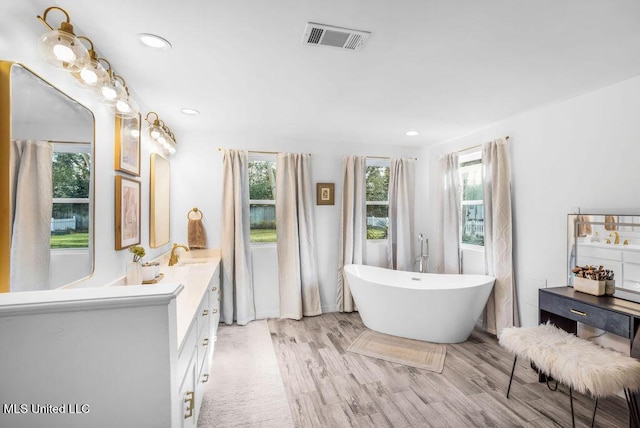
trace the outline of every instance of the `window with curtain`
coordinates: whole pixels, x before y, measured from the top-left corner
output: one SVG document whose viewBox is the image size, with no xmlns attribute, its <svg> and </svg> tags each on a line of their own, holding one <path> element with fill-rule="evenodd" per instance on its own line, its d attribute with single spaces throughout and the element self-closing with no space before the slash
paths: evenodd
<svg viewBox="0 0 640 428">
<path fill-rule="evenodd" d="M 51 220 L 51 249 L 86 249 L 89 245 L 89 210 L 91 159 L 91 145 L 80 143 L 56 143 L 54 146 L 52 162 L 53 198 L 53 206 Z"/>
<path fill-rule="evenodd" d="M 275 187 L 275 174 L 276 168 L 275 155 L 249 155 L 249 182 L 250 216 L 250 242 L 255 243 L 271 243 L 276 242 Z"/>
<path fill-rule="evenodd" d="M 380 240 L 387 239 L 388 234 L 389 216 L 389 205 L 388 196 L 390 169 L 390 164 L 388 160 L 383 160 L 367 159 L 366 165 L 366 207 L 367 239 L 372 240 Z"/>
<path fill-rule="evenodd" d="M 459 157 L 459 165 L 460 181 L 462 188 L 462 200 L 461 204 L 462 212 L 462 236 L 461 240 L 462 244 L 481 247 L 484 247 L 484 211 L 483 194 L 482 171 L 482 155 L 480 151 L 469 153 Z"/>
</svg>

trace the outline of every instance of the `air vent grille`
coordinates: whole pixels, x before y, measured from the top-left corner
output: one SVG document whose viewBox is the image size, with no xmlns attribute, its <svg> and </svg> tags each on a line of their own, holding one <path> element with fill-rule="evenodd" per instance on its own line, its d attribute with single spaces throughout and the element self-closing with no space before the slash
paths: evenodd
<svg viewBox="0 0 640 428">
<path fill-rule="evenodd" d="M 303 43 L 313 45 L 321 45 L 351 50 L 353 51 L 362 49 L 365 42 L 371 33 L 369 32 L 344 28 L 315 23 L 309 22 L 306 27 L 304 36 Z"/>
</svg>

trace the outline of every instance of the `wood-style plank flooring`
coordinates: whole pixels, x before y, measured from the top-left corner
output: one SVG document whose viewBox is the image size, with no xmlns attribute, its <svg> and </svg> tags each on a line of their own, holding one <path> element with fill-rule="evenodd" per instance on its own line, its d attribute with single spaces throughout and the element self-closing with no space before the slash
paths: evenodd
<svg viewBox="0 0 640 428">
<path fill-rule="evenodd" d="M 556 392 L 549 391 L 545 383 L 537 383 L 537 376 L 526 361 L 518 361 L 509 399 L 504 398 L 514 357 L 500 347 L 495 337 L 480 331 L 474 331 L 467 343 L 448 345 L 444 371 L 440 374 L 363 356 L 345 351 L 355 338 L 366 329 L 357 313 L 329 313 L 299 321 L 271 319 L 268 324 L 295 426 L 300 427 L 571 427 L 568 389 L 561 385 Z M 628 413 L 625 399 L 615 397 L 600 400 L 596 421 L 598 427 L 628 427 Z M 591 398 L 574 393 L 574 406 L 576 413 L 576 426 L 589 426 L 592 408 Z"/>
</svg>

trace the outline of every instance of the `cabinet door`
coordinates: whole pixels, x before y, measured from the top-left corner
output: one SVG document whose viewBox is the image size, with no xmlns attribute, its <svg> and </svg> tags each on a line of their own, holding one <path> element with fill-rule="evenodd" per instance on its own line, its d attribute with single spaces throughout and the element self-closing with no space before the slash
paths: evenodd
<svg viewBox="0 0 640 428">
<path fill-rule="evenodd" d="M 197 398 L 196 383 L 196 367 L 197 359 L 194 351 L 181 386 L 179 395 L 180 399 L 180 408 L 178 412 L 182 423 L 181 427 L 197 427 L 197 414 L 196 402 Z"/>
</svg>

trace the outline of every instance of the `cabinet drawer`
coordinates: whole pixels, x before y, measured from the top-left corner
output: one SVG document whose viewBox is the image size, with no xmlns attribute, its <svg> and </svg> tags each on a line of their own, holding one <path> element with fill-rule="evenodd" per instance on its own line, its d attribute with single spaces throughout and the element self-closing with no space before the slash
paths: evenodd
<svg viewBox="0 0 640 428">
<path fill-rule="evenodd" d="M 625 263 L 636 263 L 640 264 L 640 252 L 632 251 L 624 251 L 623 254 L 623 258 Z"/>
<path fill-rule="evenodd" d="M 181 380 L 183 378 L 188 366 L 195 351 L 197 337 L 196 336 L 196 330 L 192 324 L 187 333 L 184 339 L 182 347 L 179 351 L 177 373 L 177 379 Z"/>
<path fill-rule="evenodd" d="M 608 260 L 614 260 L 619 261 L 622 259 L 621 254 L 622 256 L 621 250 L 612 248 L 610 249 L 606 248 L 590 247 L 585 245 L 580 247 L 577 253 L 578 257 L 589 257 Z"/>
<path fill-rule="evenodd" d="M 626 263 L 624 265 L 624 278 L 625 280 L 629 280 L 637 282 L 640 282 L 640 265 L 638 264 Z"/>
<path fill-rule="evenodd" d="M 209 306 L 209 293 L 205 293 L 199 306 L 198 311 L 196 315 L 197 323 L 197 333 L 198 337 L 202 336 L 203 331 L 205 328 L 209 331 L 209 326 L 211 314 L 211 310 Z"/>
<path fill-rule="evenodd" d="M 630 318 L 629 316 L 576 301 L 548 293 L 539 293 L 539 303 L 540 309 L 563 317 L 571 320 L 587 324 L 591 326 L 605 330 L 624 337 L 629 337 L 630 327 Z"/>
</svg>

